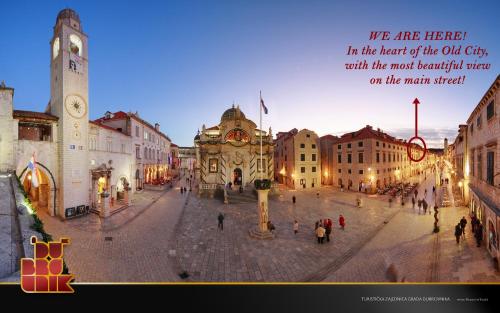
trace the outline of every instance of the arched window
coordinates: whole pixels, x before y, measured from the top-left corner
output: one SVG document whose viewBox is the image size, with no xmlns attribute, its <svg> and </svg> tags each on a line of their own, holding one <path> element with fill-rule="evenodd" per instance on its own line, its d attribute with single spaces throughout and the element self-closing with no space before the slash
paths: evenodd
<svg viewBox="0 0 500 313">
<path fill-rule="evenodd" d="M 69 48 L 72 53 L 77 55 L 81 57 L 82 55 L 82 42 L 80 38 L 75 34 L 71 34 L 69 37 L 70 42 L 69 44 Z"/>
</svg>

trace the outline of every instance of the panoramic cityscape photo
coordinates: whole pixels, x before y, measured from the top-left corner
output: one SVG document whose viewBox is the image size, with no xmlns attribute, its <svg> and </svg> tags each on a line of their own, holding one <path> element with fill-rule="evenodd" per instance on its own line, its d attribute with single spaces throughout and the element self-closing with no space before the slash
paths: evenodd
<svg viewBox="0 0 500 313">
<path fill-rule="evenodd" d="M 459 13 L 442 21 L 439 13 L 429 13 L 426 21 L 416 19 L 420 12 L 417 8 L 406 24 L 387 11 L 380 14 L 386 21 L 376 26 L 360 21 L 349 29 L 350 16 L 341 13 L 357 4 L 318 2 L 309 6 L 300 1 L 284 7 L 276 2 L 153 2 L 146 6 L 72 1 L 71 8 L 64 1 L 5 4 L 10 14 L 0 25 L 11 23 L 0 63 L 0 282 L 20 283 L 24 291 L 52 290 L 48 277 L 46 286 L 28 275 L 30 260 L 61 260 L 57 272 L 73 282 L 281 283 L 500 283 L 500 114 L 498 42 L 484 39 L 496 35 L 498 22 L 481 18 L 481 12 L 469 14 L 477 24 L 465 23 Z M 401 5 L 393 9 L 401 14 L 406 9 Z"/>
</svg>

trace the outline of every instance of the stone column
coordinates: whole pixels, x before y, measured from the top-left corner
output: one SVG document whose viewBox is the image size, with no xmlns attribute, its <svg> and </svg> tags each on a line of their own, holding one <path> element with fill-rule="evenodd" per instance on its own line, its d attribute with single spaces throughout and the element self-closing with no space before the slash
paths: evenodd
<svg viewBox="0 0 500 313">
<path fill-rule="evenodd" d="M 267 225 L 268 219 L 269 221 L 268 214 L 268 196 L 269 190 L 267 189 L 263 189 L 265 190 L 257 190 L 258 194 L 258 203 L 259 225 L 258 229 L 262 232 L 268 231 Z"/>
<path fill-rule="evenodd" d="M 104 218 L 106 218 L 110 216 L 110 202 L 109 204 L 110 199 L 109 195 L 106 197 L 105 197 L 101 195 L 101 205 L 100 216 Z"/>
<path fill-rule="evenodd" d="M 259 221 L 257 227 L 250 228 L 249 233 L 251 237 L 258 239 L 274 239 L 274 234 L 269 231 L 267 225 L 268 220 L 269 222 L 268 215 L 268 197 L 269 189 L 257 189 L 258 197 L 257 210 Z"/>
</svg>

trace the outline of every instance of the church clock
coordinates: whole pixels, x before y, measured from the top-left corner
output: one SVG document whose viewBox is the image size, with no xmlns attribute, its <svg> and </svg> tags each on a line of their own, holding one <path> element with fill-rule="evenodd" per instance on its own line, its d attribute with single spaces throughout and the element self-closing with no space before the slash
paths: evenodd
<svg viewBox="0 0 500 313">
<path fill-rule="evenodd" d="M 66 98 L 65 102 L 65 106 L 68 113 L 73 117 L 79 119 L 86 115 L 87 108 L 85 102 L 80 96 L 76 95 L 68 95 Z"/>
</svg>

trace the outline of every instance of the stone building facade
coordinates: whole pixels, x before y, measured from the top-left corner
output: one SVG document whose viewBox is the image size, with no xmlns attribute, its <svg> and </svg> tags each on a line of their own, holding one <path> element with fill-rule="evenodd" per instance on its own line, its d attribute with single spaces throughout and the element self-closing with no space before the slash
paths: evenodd
<svg viewBox="0 0 500 313">
<path fill-rule="evenodd" d="M 385 133 L 379 129 L 374 129 L 368 125 L 367 126 L 355 132 L 344 134 L 333 144 L 333 149 L 334 161 L 332 166 L 333 170 L 331 174 L 332 178 L 332 184 L 338 187 L 342 187 L 346 189 L 367 192 L 374 192 L 378 189 L 394 183 L 406 182 L 410 177 L 420 174 L 426 169 L 431 167 L 435 163 L 434 156 L 429 151 L 421 162 L 412 162 L 407 154 L 407 144 L 404 140 L 398 139 Z M 413 158 L 418 159 L 423 151 L 421 147 L 414 145 L 412 149 Z"/>
<path fill-rule="evenodd" d="M 320 137 L 321 166 L 322 178 L 322 185 L 333 185 L 333 176 L 332 174 L 334 170 L 333 163 L 334 165 L 334 160 L 335 154 L 334 156 L 333 149 L 334 145 L 339 139 L 338 137 L 331 135 L 327 135 Z"/>
<path fill-rule="evenodd" d="M 277 181 L 290 187 L 303 189 L 310 188 L 316 188 L 321 186 L 321 171 L 320 148 L 320 141 L 318 135 L 313 131 L 306 129 L 299 131 L 295 128 L 287 132 L 279 132 L 275 141 L 275 170 Z"/>
<path fill-rule="evenodd" d="M 255 123 L 247 118 L 237 105 L 224 112 L 218 125 L 207 128 L 203 125 L 202 130 L 194 139 L 196 158 L 195 170 L 199 185 L 199 192 L 211 194 L 218 188 L 230 185 L 234 188 L 253 188 L 254 181 L 260 178 L 273 180 L 274 176 L 273 160 L 274 152 L 274 147 L 271 130 L 267 133 L 258 129 Z M 260 143 L 261 135 L 263 148 L 262 165 L 260 155 Z"/>
<path fill-rule="evenodd" d="M 455 182 L 463 189 L 464 198 L 469 207 L 470 214 L 478 217 L 483 226 L 483 233 L 487 249 L 491 256 L 497 260 L 500 256 L 499 238 L 500 220 L 500 129 L 499 105 L 500 101 L 499 91 L 500 85 L 500 75 L 495 80 L 471 113 L 466 124 L 460 125 L 458 135 L 453 145 L 453 152 L 449 157 L 457 174 Z"/>
<path fill-rule="evenodd" d="M 95 121 L 89 121 L 88 80 L 88 37 L 83 31 L 80 19 L 77 13 L 70 9 L 63 9 L 57 16 L 50 45 L 50 100 L 44 112 L 14 110 L 14 88 L 8 87 L 3 82 L 0 86 L 0 172 L 15 172 L 21 181 L 35 206 L 63 219 L 85 214 L 93 210 L 105 217 L 129 204 L 130 194 L 142 184 L 140 180 L 145 176 L 155 177 L 154 169 L 161 174 L 165 169 L 171 143 L 170 139 L 159 131 L 159 125 L 153 126 L 134 114 L 121 112 L 113 113 L 107 112 L 104 117 Z M 27 165 L 35 163 L 36 173 Z M 143 154 L 147 155 L 146 162 L 140 161 Z"/>
</svg>

